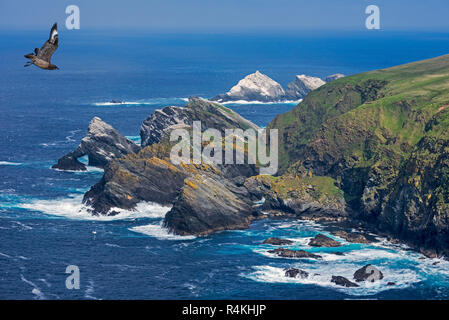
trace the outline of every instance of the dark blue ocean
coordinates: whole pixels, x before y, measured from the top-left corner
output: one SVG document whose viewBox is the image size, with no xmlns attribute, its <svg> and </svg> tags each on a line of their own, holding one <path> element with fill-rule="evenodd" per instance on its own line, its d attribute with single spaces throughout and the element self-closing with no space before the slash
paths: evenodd
<svg viewBox="0 0 449 320">
<path fill-rule="evenodd" d="M 169 105 L 183 105 L 189 96 L 211 97 L 228 90 L 245 75 L 259 70 L 285 86 L 299 73 L 322 77 L 335 73 L 354 74 L 449 53 L 449 33 L 329 32 L 270 34 L 148 34 L 137 31 L 68 31 L 60 28 L 60 46 L 52 60 L 61 70 L 45 71 L 32 66 L 25 69 L 23 55 L 40 46 L 49 34 L 47 30 L 28 32 L 0 32 L 0 299 L 400 299 L 449 299 L 449 261 L 427 259 L 403 245 L 394 245 L 381 238 L 374 245 L 344 244 L 344 256 L 330 255 L 330 248 L 310 248 L 307 243 L 318 231 L 329 235 L 330 229 L 310 222 L 287 220 L 266 220 L 255 222 L 249 230 L 223 232 L 200 238 L 172 236 L 159 225 L 168 208 L 144 202 L 133 212 L 124 211 L 114 218 L 95 218 L 88 215 L 81 203 L 83 194 L 102 177 L 102 171 L 94 168 L 85 173 L 62 172 L 49 169 L 57 159 L 77 146 L 93 116 L 98 116 L 137 142 L 141 122 L 157 108 Z M 294 247 L 317 252 L 325 259 L 318 261 L 281 259 L 270 255 L 262 241 L 272 235 L 296 240 Z M 290 110 L 295 104 L 236 104 L 228 106 L 263 127 L 278 114 Z M 368 263 L 375 264 L 385 276 L 382 281 L 355 288 L 336 287 L 330 281 L 332 274 L 352 278 L 353 271 Z M 77 265 L 80 270 L 80 290 L 68 290 L 65 285 L 67 265 Z M 283 276 L 283 268 L 296 266 L 313 275 L 308 279 L 289 279 Z M 107 105 L 112 98 L 127 101 L 122 106 Z M 396 286 L 385 286 L 391 280 Z"/>
</svg>

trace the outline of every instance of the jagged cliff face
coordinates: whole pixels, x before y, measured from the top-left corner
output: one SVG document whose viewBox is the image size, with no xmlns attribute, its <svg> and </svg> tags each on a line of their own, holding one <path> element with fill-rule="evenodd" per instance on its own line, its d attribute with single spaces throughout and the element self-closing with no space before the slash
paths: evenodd
<svg viewBox="0 0 449 320">
<path fill-rule="evenodd" d="M 357 218 L 364 219 L 411 241 L 424 245 L 435 246 L 441 249 L 449 248 L 448 243 L 449 226 L 447 220 L 449 199 L 447 191 L 447 145 L 449 137 L 449 126 L 447 106 L 449 102 L 449 55 L 438 58 L 397 67 L 348 77 L 327 84 L 310 93 L 295 109 L 274 119 L 268 127 L 280 129 L 280 160 L 283 172 L 302 174 L 310 170 L 317 175 L 333 177 L 343 191 L 346 201 L 354 211 Z"/>
<path fill-rule="evenodd" d="M 245 130 L 251 128 L 255 130 L 260 128 L 242 117 L 234 111 L 219 104 L 201 98 L 191 97 L 188 104 L 184 107 L 166 107 L 160 110 L 157 110 L 146 119 L 143 123 L 140 130 L 141 142 L 142 147 L 148 146 L 154 143 L 159 143 L 163 137 L 168 135 L 173 129 L 191 128 L 194 121 L 201 121 L 203 131 L 209 128 L 214 128 L 221 131 L 223 135 L 225 129 L 236 128 Z"/>
</svg>

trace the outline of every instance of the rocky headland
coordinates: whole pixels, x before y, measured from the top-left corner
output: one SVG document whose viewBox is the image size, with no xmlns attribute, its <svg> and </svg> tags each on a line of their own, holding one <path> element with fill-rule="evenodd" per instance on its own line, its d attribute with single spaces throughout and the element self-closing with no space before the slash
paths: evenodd
<svg viewBox="0 0 449 320">
<path fill-rule="evenodd" d="M 449 248 L 449 153 L 449 107 L 449 55 L 438 58 L 342 78 L 320 86 L 309 92 L 302 102 L 294 109 L 277 117 L 269 124 L 268 129 L 278 129 L 280 170 L 277 176 L 257 175 L 257 165 L 217 165 L 193 164 L 173 165 L 169 158 L 171 145 L 167 138 L 174 128 L 191 128 L 193 121 L 202 121 L 204 131 L 209 127 L 221 130 L 233 128 L 245 129 L 258 127 L 221 104 L 199 98 L 191 98 L 185 107 L 169 107 L 156 111 L 145 120 L 141 128 L 142 150 L 99 119 L 93 119 L 86 136 L 77 149 L 60 160 L 62 166 L 83 168 L 75 160 L 83 155 L 88 155 L 90 164 L 104 167 L 105 171 L 102 179 L 85 194 L 84 202 L 91 207 L 93 214 L 115 214 L 113 207 L 132 209 L 141 201 L 149 201 L 172 206 L 163 223 L 171 232 L 184 235 L 203 235 L 222 230 L 247 228 L 254 219 L 269 217 L 285 217 L 335 223 L 353 227 L 366 226 L 377 232 L 406 241 L 432 257 L 447 253 Z M 334 235 L 349 242 L 367 243 L 372 240 L 362 232 L 335 231 Z M 284 94 L 281 87 L 257 73 L 248 80 L 253 85 L 260 80 L 269 83 L 265 92 L 278 98 Z M 271 252 L 279 257 L 300 258 L 313 258 L 313 253 L 277 247 Z M 316 237 L 311 244 L 318 246 L 338 246 L 332 238 Z M 234 89 L 232 99 L 241 99 L 245 90 Z M 270 245 L 285 245 L 289 242 L 270 240 Z M 334 282 L 352 286 L 343 279 L 336 277 Z M 265 199 L 259 207 L 253 203 Z M 262 94 L 259 98 L 267 99 L 268 95 Z M 256 99 L 252 92 L 247 98 Z"/>
</svg>

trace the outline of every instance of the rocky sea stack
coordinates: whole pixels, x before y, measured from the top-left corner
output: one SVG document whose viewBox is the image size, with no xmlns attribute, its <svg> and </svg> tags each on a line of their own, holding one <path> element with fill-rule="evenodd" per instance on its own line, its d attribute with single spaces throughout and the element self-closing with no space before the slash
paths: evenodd
<svg viewBox="0 0 449 320">
<path fill-rule="evenodd" d="M 102 168 L 108 164 L 111 160 L 122 157 L 128 154 L 138 152 L 141 148 L 126 138 L 110 125 L 103 121 L 98 117 L 94 117 L 90 122 L 86 136 L 81 141 L 78 147 L 73 151 L 62 157 L 52 168 L 62 170 L 86 170 L 84 164 L 80 163 L 77 159 L 86 155 L 88 156 L 88 164 L 94 166 Z"/>
<path fill-rule="evenodd" d="M 326 82 L 321 79 L 317 77 L 312 77 L 304 75 L 297 75 L 294 81 L 289 84 L 286 90 L 286 100 L 296 100 L 303 99 L 309 92 L 318 88 L 326 83 Z"/>
<path fill-rule="evenodd" d="M 285 92 L 281 85 L 272 79 L 258 71 L 247 76 L 241 80 L 225 94 L 218 95 L 210 100 L 221 102 L 237 101 L 241 100 L 248 101 L 273 102 L 284 100 Z"/>
</svg>

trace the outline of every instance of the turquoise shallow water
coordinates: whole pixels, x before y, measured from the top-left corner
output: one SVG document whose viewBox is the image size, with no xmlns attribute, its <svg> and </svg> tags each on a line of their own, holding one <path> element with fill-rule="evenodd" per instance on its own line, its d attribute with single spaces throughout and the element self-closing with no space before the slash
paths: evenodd
<svg viewBox="0 0 449 320">
<path fill-rule="evenodd" d="M 156 35 L 135 34 L 132 38 L 121 34 L 62 33 L 63 44 L 54 57 L 60 72 L 51 73 L 23 67 L 23 54 L 29 51 L 37 34 L 3 34 L 0 89 L 0 298 L 25 299 L 240 299 L 430 299 L 446 299 L 449 295 L 448 261 L 426 259 L 404 246 L 396 246 L 380 238 L 378 243 L 367 245 L 344 244 L 338 251 L 344 251 L 344 257 L 331 254 L 332 249 L 308 247 L 308 240 L 319 232 L 329 235 L 332 230 L 310 222 L 286 220 L 257 220 L 248 230 L 222 232 L 202 238 L 171 236 L 161 226 L 162 218 L 169 208 L 143 202 L 134 212 L 124 211 L 114 218 L 97 218 L 89 216 L 80 202 L 84 193 L 102 177 L 102 170 L 91 168 L 84 173 L 54 171 L 49 169 L 60 156 L 74 149 L 84 135 L 90 119 L 97 115 L 137 142 L 141 122 L 157 108 L 169 105 L 183 105 L 189 95 L 210 97 L 227 90 L 246 74 L 259 70 L 285 85 L 297 74 L 304 73 L 323 77 L 336 72 L 350 74 L 430 57 L 449 52 L 448 34 L 385 34 L 367 37 L 362 34 L 270 35 Z M 350 277 L 354 271 L 368 262 L 378 266 L 385 276 L 381 282 L 352 289 L 336 287 L 330 281 L 332 274 Z M 261 243 L 270 235 L 296 240 L 291 247 L 309 250 L 324 256 L 320 261 L 282 259 L 268 253 L 271 247 Z M 229 104 L 232 109 L 264 127 L 278 114 L 290 110 L 295 104 L 251 104 Z M 66 290 L 64 269 L 71 264 L 79 266 L 81 274 L 81 289 Z M 283 268 L 297 267 L 311 273 L 311 278 L 304 280 L 283 277 Z M 117 106 L 107 104 L 112 98 L 128 102 Z M 385 286 L 390 280 L 397 283 L 393 288 Z"/>
</svg>

